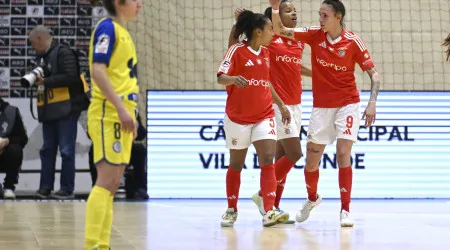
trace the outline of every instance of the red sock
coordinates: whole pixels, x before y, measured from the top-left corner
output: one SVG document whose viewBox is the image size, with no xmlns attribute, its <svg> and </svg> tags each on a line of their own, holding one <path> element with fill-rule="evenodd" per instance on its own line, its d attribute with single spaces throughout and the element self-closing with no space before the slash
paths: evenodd
<svg viewBox="0 0 450 250">
<path fill-rule="evenodd" d="M 341 210 L 345 210 L 349 212 L 350 212 L 350 208 L 349 210 L 351 198 L 352 182 L 352 170 L 351 166 L 343 168 L 339 168 L 339 184 L 341 203 Z"/>
<path fill-rule="evenodd" d="M 292 168 L 292 167 L 296 164 L 291 161 L 285 156 L 282 157 L 276 161 L 275 166 L 275 172 L 277 183 L 276 196 L 274 205 L 278 208 L 284 188 L 285 182 L 286 184 L 286 179 L 287 175 Z"/>
<path fill-rule="evenodd" d="M 272 164 L 270 165 L 262 166 L 261 169 L 260 183 L 262 196 L 263 198 L 264 208 L 266 212 L 273 209 L 274 204 L 276 195 L 277 183 L 275 173 L 274 165 Z"/>
<path fill-rule="evenodd" d="M 274 206 L 277 208 L 279 208 L 279 204 L 282 196 L 283 190 L 284 192 L 284 187 L 286 182 L 286 178 L 280 181 L 277 181 L 277 183 L 276 196 Z"/>
<path fill-rule="evenodd" d="M 278 160 L 276 161 L 275 166 L 275 172 L 277 181 L 280 181 L 286 178 L 287 175 L 294 165 L 296 163 L 291 162 L 285 155 Z"/>
<path fill-rule="evenodd" d="M 319 169 L 316 170 L 311 172 L 306 171 L 306 168 L 304 171 L 306 186 L 307 186 L 308 200 L 312 201 L 316 201 L 317 199 L 317 191 L 319 176 Z"/>
<path fill-rule="evenodd" d="M 240 184 L 241 180 L 240 178 L 241 172 L 240 170 L 236 170 L 231 167 L 228 167 L 228 169 L 226 177 L 226 189 L 228 204 L 228 208 L 234 208 L 234 211 L 237 212 L 237 205 L 239 194 Z"/>
</svg>

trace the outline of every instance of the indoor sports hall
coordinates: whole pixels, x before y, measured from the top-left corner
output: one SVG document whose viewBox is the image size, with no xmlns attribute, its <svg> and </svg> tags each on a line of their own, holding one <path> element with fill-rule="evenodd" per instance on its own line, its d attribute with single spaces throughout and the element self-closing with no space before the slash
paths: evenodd
<svg viewBox="0 0 450 250">
<path fill-rule="evenodd" d="M 222 216 L 227 207 L 226 177 L 231 155 L 226 147 L 224 115 L 228 92 L 217 81 L 217 72 L 227 51 L 235 10 L 241 8 L 262 14 L 270 5 L 268 0 L 142 0 L 142 7 L 136 21 L 130 22 L 127 27 L 135 43 L 138 60 L 138 83 L 140 88 L 139 115 L 148 137 L 142 142 L 146 149 L 146 175 L 148 199 L 129 198 L 126 190 L 139 176 L 131 174 L 133 168 L 129 167 L 115 198 L 111 238 L 111 250 L 427 250 L 450 250 L 450 66 L 443 43 L 450 33 L 450 0 L 341 0 L 346 9 L 345 28 L 357 35 L 370 53 L 380 78 L 375 124 L 365 128 L 363 119 L 351 153 L 353 180 L 351 195 L 351 213 L 354 227 L 340 227 L 341 192 L 338 181 L 338 157 L 335 144 L 326 147 L 319 164 L 320 176 L 317 191 L 323 199 L 320 205 L 313 209 L 308 220 L 298 223 L 295 217 L 308 197 L 304 173 L 309 123 L 313 108 L 312 77 L 302 77 L 300 142 L 303 155 L 287 175 L 280 207 L 291 216 L 287 223 L 266 227 L 262 225 L 262 216 L 251 198 L 260 188 L 261 167 L 254 147 L 250 146 L 241 175 L 237 220 L 232 227 L 221 227 Z M 0 0 L 0 40 L 0 93 L 3 98 L 20 109 L 29 138 L 15 191 L 16 199 L 0 199 L 0 250 L 81 250 L 84 246 L 86 202 L 92 187 L 88 153 L 91 144 L 86 132 L 86 114 L 81 115 L 78 125 L 76 157 L 75 198 L 66 200 L 36 198 L 34 194 L 39 187 L 41 165 L 39 154 L 42 143 L 42 125 L 34 120 L 30 111 L 28 91 L 13 84 L 28 70 L 27 63 L 31 58 L 25 32 L 35 24 L 50 25 L 56 38 L 79 51 L 82 68 L 87 71 L 90 34 L 94 26 L 107 12 L 98 4 L 92 5 L 87 1 L 63 0 L 59 1 L 45 0 L 26 1 Z M 322 0 L 292 0 L 296 10 L 297 27 L 318 26 Z M 356 84 L 360 94 L 360 110 L 361 117 L 371 99 L 371 78 L 356 64 L 355 69 Z M 301 64 L 311 69 L 311 47 L 305 45 Z M 55 190 L 59 187 L 61 162 L 59 158 L 56 165 Z M 11 63 L 23 60 L 24 65 Z"/>
</svg>

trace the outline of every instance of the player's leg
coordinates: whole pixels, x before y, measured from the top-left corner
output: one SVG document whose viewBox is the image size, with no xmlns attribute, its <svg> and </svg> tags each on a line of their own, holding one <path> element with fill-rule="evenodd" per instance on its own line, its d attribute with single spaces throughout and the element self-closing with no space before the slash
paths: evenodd
<svg viewBox="0 0 450 250">
<path fill-rule="evenodd" d="M 226 176 L 226 190 L 228 207 L 222 217 L 221 224 L 222 227 L 232 227 L 237 219 L 238 213 L 237 205 L 239 194 L 241 179 L 241 172 L 245 162 L 248 148 L 251 143 L 250 138 L 252 126 L 241 125 L 233 122 L 225 115 L 224 124 L 224 128 L 226 136 L 226 146 L 230 151 L 230 161 Z"/>
<path fill-rule="evenodd" d="M 87 203 L 86 213 L 85 238 L 85 249 L 90 250 L 95 246 L 101 249 L 105 249 L 109 248 L 109 237 L 111 229 L 112 215 L 112 200 L 118 186 L 126 164 L 129 160 L 131 146 L 132 140 L 132 134 L 121 133 L 120 124 L 116 118 L 111 116 L 114 112 L 113 108 L 105 105 L 92 102 L 89 108 L 88 115 L 88 131 L 93 144 L 93 160 L 96 165 L 97 171 L 97 177 L 96 182 L 90 193 Z"/>
<path fill-rule="evenodd" d="M 336 152 L 339 170 L 339 186 L 341 202 L 341 226 L 346 227 L 351 227 L 354 223 L 349 216 L 352 186 L 352 177 L 351 154 L 353 143 L 357 141 L 357 135 L 359 130 L 360 122 L 359 104 L 351 104 L 339 109 L 336 114 L 335 122 L 337 137 Z"/>
<path fill-rule="evenodd" d="M 275 207 L 279 208 L 279 205 L 286 181 L 287 175 L 295 164 L 302 156 L 302 151 L 301 147 L 299 134 L 301 129 L 301 104 L 297 105 L 288 106 L 288 107 L 292 117 L 290 124 L 284 125 L 281 121 L 281 114 L 279 114 L 279 119 L 276 120 L 277 126 L 277 137 L 278 135 L 277 151 L 276 155 L 275 170 L 277 181 L 277 187 L 275 203 Z M 281 156 L 281 149 L 284 154 Z"/>
<path fill-rule="evenodd" d="M 286 176 L 295 164 L 302 156 L 299 136 L 301 123 L 301 105 L 297 105 L 287 106 L 291 114 L 291 120 L 290 124 L 283 124 L 281 113 L 277 105 L 273 105 L 275 113 L 275 120 L 277 131 L 277 143 L 275 157 L 275 171 L 277 182 L 276 196 L 274 205 L 278 209 L 286 180 Z M 264 208 L 261 195 L 261 191 L 252 195 L 252 199 L 257 206 L 261 214 L 264 215 Z"/>
<path fill-rule="evenodd" d="M 306 162 L 304 170 L 305 181 L 308 195 L 308 199 L 303 204 L 301 209 L 297 212 L 296 221 L 300 223 L 303 222 L 309 218 L 311 210 L 320 204 L 321 198 L 317 191 L 318 188 L 319 172 L 318 168 L 325 148 L 327 144 L 332 144 L 336 138 L 333 120 L 335 109 L 319 108 L 313 108 L 308 129 L 308 138 L 306 154 Z"/>
<path fill-rule="evenodd" d="M 252 133 L 251 140 L 258 156 L 258 162 L 261 169 L 260 180 L 261 193 L 263 198 L 264 211 L 263 224 L 265 226 L 271 226 L 279 223 L 283 223 L 289 219 L 289 215 L 280 211 L 275 209 L 274 205 L 275 201 L 277 184 L 275 172 L 275 167 L 273 161 L 276 148 L 276 133 L 275 120 L 272 118 L 266 119 L 252 127 Z"/>
</svg>

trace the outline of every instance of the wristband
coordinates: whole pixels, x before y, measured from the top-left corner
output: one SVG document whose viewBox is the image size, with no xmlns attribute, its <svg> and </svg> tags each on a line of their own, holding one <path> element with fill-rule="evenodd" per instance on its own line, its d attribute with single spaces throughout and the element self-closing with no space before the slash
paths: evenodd
<svg viewBox="0 0 450 250">
<path fill-rule="evenodd" d="M 273 9 L 272 7 L 272 14 L 279 14 L 279 9 Z"/>
</svg>

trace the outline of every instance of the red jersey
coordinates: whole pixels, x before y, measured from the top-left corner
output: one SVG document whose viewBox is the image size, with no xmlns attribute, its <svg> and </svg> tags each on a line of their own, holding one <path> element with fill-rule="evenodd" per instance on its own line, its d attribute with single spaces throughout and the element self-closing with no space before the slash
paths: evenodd
<svg viewBox="0 0 450 250">
<path fill-rule="evenodd" d="M 279 96 L 286 105 L 295 105 L 301 103 L 302 84 L 301 83 L 302 79 L 301 75 L 302 55 L 304 48 L 304 43 L 275 35 L 271 43 L 268 47 L 270 54 L 270 80 L 275 90 Z"/>
<path fill-rule="evenodd" d="M 270 81 L 269 74 L 269 52 L 267 48 L 261 47 L 258 51 L 254 51 L 251 47 L 244 43 L 239 43 L 230 47 L 224 57 L 217 74 L 225 74 L 231 76 L 243 76 L 247 81 L 249 85 L 245 88 L 239 88 L 234 85 L 227 86 L 226 89 L 228 95 L 226 103 L 226 113 L 231 121 L 240 124 L 255 124 L 267 118 L 274 117 L 274 111 L 272 107 L 272 97 L 269 85 Z"/>
<path fill-rule="evenodd" d="M 360 100 L 359 92 L 356 85 L 354 73 L 355 69 L 355 62 L 358 63 L 362 70 L 366 71 L 374 66 L 371 56 L 362 40 L 351 32 L 344 29 L 339 38 L 333 40 L 319 27 L 313 26 L 305 28 L 296 28 L 294 34 L 296 40 L 305 42 L 310 45 L 311 49 L 312 79 L 313 106 L 323 108 L 333 108 L 342 107 L 354 103 L 358 103 Z"/>
</svg>

